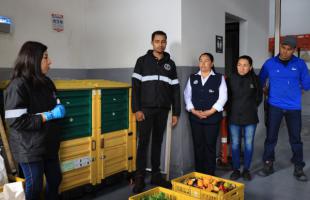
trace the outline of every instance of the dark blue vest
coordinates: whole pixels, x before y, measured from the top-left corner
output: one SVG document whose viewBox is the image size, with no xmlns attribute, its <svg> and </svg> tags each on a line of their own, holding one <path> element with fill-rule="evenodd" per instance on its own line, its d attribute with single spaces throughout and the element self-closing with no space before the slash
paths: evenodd
<svg viewBox="0 0 310 200">
<path fill-rule="evenodd" d="M 191 99 L 195 109 L 204 111 L 213 108 L 211 107 L 215 104 L 219 97 L 219 89 L 221 82 L 222 78 L 221 74 L 216 73 L 216 75 L 210 75 L 210 76 L 207 81 L 204 85 L 202 85 L 201 78 L 201 76 L 197 74 L 193 74 L 190 76 L 190 80 L 192 91 L 192 99 Z M 190 119 L 193 120 L 208 124 L 218 123 L 222 118 L 222 112 L 216 112 L 211 116 L 206 119 L 200 119 L 194 115 L 190 113 Z"/>
</svg>

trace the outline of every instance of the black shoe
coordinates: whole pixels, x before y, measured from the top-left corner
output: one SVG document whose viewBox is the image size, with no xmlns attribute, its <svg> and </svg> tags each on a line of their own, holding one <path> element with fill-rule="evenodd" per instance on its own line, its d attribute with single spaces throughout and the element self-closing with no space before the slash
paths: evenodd
<svg viewBox="0 0 310 200">
<path fill-rule="evenodd" d="M 144 176 L 142 175 L 136 175 L 134 179 L 134 182 L 133 193 L 139 193 L 143 192 L 143 191 L 145 187 Z"/>
<path fill-rule="evenodd" d="M 158 172 L 159 173 L 152 174 L 151 180 L 151 184 L 154 185 L 159 186 L 170 189 L 172 188 L 172 185 L 170 181 L 166 181 L 162 176 L 162 174 Z"/>
<path fill-rule="evenodd" d="M 252 178 L 249 170 L 245 169 L 244 169 L 242 173 L 242 176 L 245 181 L 249 181 L 253 179 Z"/>
<path fill-rule="evenodd" d="M 273 161 L 265 161 L 264 164 L 263 168 L 261 172 L 262 172 L 261 175 L 264 176 L 268 176 L 272 174 L 273 173 L 274 173 L 273 165 Z"/>
<path fill-rule="evenodd" d="M 232 174 L 230 176 L 231 181 L 232 180 L 236 180 L 240 178 L 241 176 L 240 171 L 238 170 L 234 170 Z"/>
<path fill-rule="evenodd" d="M 294 174 L 295 178 L 299 181 L 307 182 L 308 180 L 307 176 L 306 175 L 303 170 L 303 167 L 299 166 L 295 166 Z"/>
</svg>

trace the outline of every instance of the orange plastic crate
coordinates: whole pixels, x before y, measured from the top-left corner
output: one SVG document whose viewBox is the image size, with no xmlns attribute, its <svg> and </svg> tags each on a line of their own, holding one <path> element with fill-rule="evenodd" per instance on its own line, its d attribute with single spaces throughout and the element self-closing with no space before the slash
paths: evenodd
<svg viewBox="0 0 310 200">
<path fill-rule="evenodd" d="M 207 200 L 244 200 L 244 184 L 217 177 L 211 176 L 196 172 L 193 172 L 178 178 L 172 180 L 172 182 L 173 190 L 180 193 L 190 196 L 196 199 Z M 218 193 L 209 192 L 205 190 L 190 186 L 182 183 L 182 181 L 186 179 L 191 177 L 196 178 L 212 177 L 216 179 L 231 183 L 236 185 L 236 188 L 224 194 L 222 193 Z"/>
</svg>

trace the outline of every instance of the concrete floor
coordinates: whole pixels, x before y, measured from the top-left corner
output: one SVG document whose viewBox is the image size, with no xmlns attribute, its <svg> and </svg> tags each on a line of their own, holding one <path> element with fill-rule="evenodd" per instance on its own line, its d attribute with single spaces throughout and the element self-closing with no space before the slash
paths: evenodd
<svg viewBox="0 0 310 200">
<path fill-rule="evenodd" d="M 257 172 L 262 168 L 261 158 L 263 147 L 264 135 L 257 134 L 255 140 L 255 150 L 251 170 L 253 174 L 253 180 L 249 182 L 245 182 L 241 179 L 237 180 L 245 184 L 245 200 L 304 200 L 309 199 L 310 181 L 306 182 L 300 182 L 296 181 L 293 175 L 294 166 L 290 163 L 291 152 L 288 140 L 287 130 L 284 121 L 281 126 L 278 144 L 276 150 L 276 156 L 277 160 L 275 163 L 275 173 L 267 177 L 260 177 Z M 94 195 L 86 195 L 78 200 L 123 200 L 128 199 L 129 196 L 133 195 L 131 191 L 132 187 L 128 182 L 124 181 L 121 183 L 107 187 L 99 191 Z M 310 115 L 303 115 L 303 122 L 302 137 L 304 144 L 304 159 L 306 163 L 308 163 L 304 169 L 310 179 Z M 216 175 L 224 178 L 228 178 L 231 172 L 218 170 Z M 147 189 L 152 188 L 149 185 Z"/>
</svg>

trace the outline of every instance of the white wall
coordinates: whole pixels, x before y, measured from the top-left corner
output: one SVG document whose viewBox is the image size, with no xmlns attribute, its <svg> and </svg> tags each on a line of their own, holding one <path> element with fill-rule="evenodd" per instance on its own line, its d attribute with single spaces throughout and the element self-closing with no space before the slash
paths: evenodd
<svg viewBox="0 0 310 200">
<path fill-rule="evenodd" d="M 240 54 L 247 54 L 253 57 L 254 61 L 254 66 L 259 68 L 268 56 L 267 47 L 269 11 L 269 0 L 263 0 L 258 1 L 252 0 L 195 0 L 193 4 L 192 0 L 182 0 L 182 50 L 183 56 L 182 65 L 192 65 L 197 64 L 198 57 L 201 52 L 208 51 L 212 53 L 215 57 L 215 66 L 224 67 L 225 59 L 225 55 L 220 53 L 215 53 L 215 35 L 220 35 L 225 36 L 225 11 L 246 20 L 241 24 L 240 37 Z"/>
<path fill-rule="evenodd" d="M 310 25 L 308 21 L 309 21 L 310 15 L 309 8 L 310 10 L 310 1 L 308 0 L 293 0 L 295 1 L 287 0 L 281 0 L 281 35 L 293 35 L 306 34 L 310 34 Z M 270 10 L 269 37 L 274 37 L 275 5 L 275 0 L 270 0 Z M 307 63 L 309 69 L 310 67 L 310 51 L 302 51 L 300 55 Z"/>
<path fill-rule="evenodd" d="M 181 2 L 178 0 L 132 0 L 128 1 L 120 0 L 87 0 L 85 10 L 86 20 L 86 27 L 83 39 L 83 65 L 92 68 L 98 68 L 133 67 L 138 57 L 146 53 L 147 50 L 151 48 L 151 33 L 157 30 L 162 30 L 166 32 L 168 36 L 168 42 L 167 51 L 170 52 L 172 51 L 171 46 L 175 43 L 180 43 L 181 37 L 181 17 L 180 10 Z M 171 56 L 175 59 L 177 59 L 174 51 Z"/>
<path fill-rule="evenodd" d="M 289 35 L 306 34 L 310 34 L 310 26 L 309 22 L 310 14 L 309 9 L 310 11 L 310 1 L 308 0 L 281 0 L 281 35 Z M 269 34 L 272 38 L 274 34 L 274 18 L 275 10 L 274 12 L 275 4 L 275 0 L 270 0 L 270 24 L 269 26 L 270 28 Z"/>
<path fill-rule="evenodd" d="M 48 46 L 48 50 L 53 63 L 52 67 L 58 68 L 64 68 L 81 67 L 81 40 L 84 23 L 84 0 L 21 0 L 1 0 L 0 5 L 0 15 L 7 16 L 13 20 L 14 25 L 12 34 L 4 34 L 0 33 L 0 67 L 3 68 L 12 67 L 18 52 L 21 46 L 25 41 L 32 40 L 40 41 Z M 52 30 L 51 13 L 58 13 L 64 15 L 64 32 L 59 33 Z"/>
<path fill-rule="evenodd" d="M 191 66 L 197 64 L 197 58 L 202 51 L 209 51 L 214 54 L 216 66 L 224 67 L 224 54 L 215 53 L 215 35 L 225 35 L 225 11 L 245 19 L 242 25 L 240 54 L 250 54 L 254 59 L 256 68 L 260 66 L 267 56 L 268 19 L 268 0 L 257 1 L 253 0 L 176 0 L 132 0 L 128 1 L 116 0 L 55 0 L 51 1 L 47 0 L 1 0 L 0 15 L 5 15 L 12 18 L 15 26 L 13 33 L 9 35 L 0 34 L 0 67 L 11 67 L 22 43 L 27 40 L 36 40 L 41 41 L 49 46 L 49 52 L 54 62 L 53 68 L 119 68 L 133 67 L 137 58 L 145 53 L 151 46 L 151 33 L 159 29 L 164 30 L 168 35 L 168 43 L 167 50 L 172 56 L 178 66 Z M 51 19 L 50 14 L 53 12 L 64 14 L 65 31 L 61 33 L 54 32 L 51 27 Z"/>
</svg>

